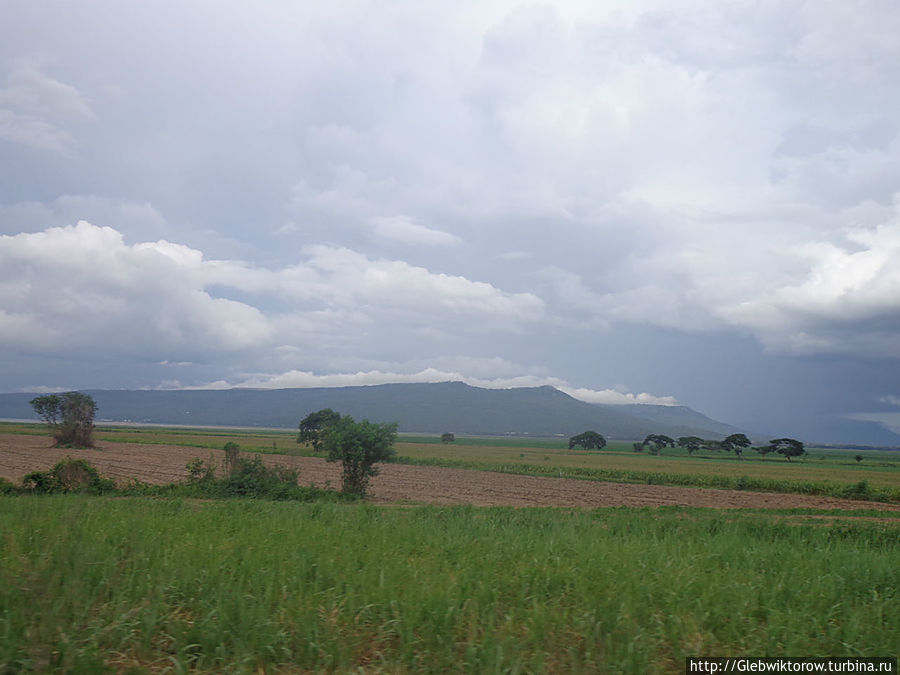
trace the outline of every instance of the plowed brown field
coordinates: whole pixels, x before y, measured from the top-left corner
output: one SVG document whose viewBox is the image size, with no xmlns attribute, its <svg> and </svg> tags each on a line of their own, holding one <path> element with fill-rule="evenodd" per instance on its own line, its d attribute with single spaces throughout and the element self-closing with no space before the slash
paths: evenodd
<svg viewBox="0 0 900 675">
<path fill-rule="evenodd" d="M 814 496 L 601 482 L 574 479 L 535 477 L 470 470 L 388 464 L 381 467 L 381 474 L 372 480 L 371 501 L 383 503 L 396 502 L 442 504 L 585 507 L 675 505 L 726 508 L 795 508 L 850 509 L 874 508 L 900 512 L 900 505 L 856 501 Z M 122 482 L 130 478 L 158 484 L 182 480 L 187 477 L 186 464 L 193 457 L 210 458 L 221 465 L 223 451 L 181 446 L 101 442 L 92 450 L 54 449 L 51 438 L 39 436 L 0 434 L 0 476 L 18 483 L 30 471 L 48 469 L 64 457 L 85 458 L 103 474 Z M 340 486 L 340 466 L 318 458 L 263 454 L 264 462 L 299 468 L 301 484 Z"/>
</svg>

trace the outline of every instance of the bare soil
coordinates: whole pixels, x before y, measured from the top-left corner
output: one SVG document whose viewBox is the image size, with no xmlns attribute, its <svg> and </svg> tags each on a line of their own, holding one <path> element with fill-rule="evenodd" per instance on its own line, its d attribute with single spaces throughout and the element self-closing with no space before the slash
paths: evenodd
<svg viewBox="0 0 900 675">
<path fill-rule="evenodd" d="M 381 474 L 372 480 L 371 501 L 381 503 L 471 504 L 481 506 L 546 506 L 569 507 L 655 506 L 670 505 L 725 508 L 875 509 L 900 512 L 900 505 L 859 501 L 816 496 L 637 484 L 625 484 L 561 478 L 534 477 L 471 470 L 387 464 L 381 466 Z M 54 448 L 52 438 L 40 436 L 0 434 L 0 477 L 19 483 L 28 472 L 48 469 L 64 457 L 85 458 L 103 474 L 122 484 L 132 478 L 156 484 L 180 481 L 187 477 L 186 463 L 195 456 L 222 464 L 224 451 L 182 446 L 100 442 L 95 449 Z M 340 486 L 340 466 L 320 458 L 279 455 L 262 455 L 266 464 L 278 464 L 299 468 L 301 483 L 336 487 Z"/>
</svg>

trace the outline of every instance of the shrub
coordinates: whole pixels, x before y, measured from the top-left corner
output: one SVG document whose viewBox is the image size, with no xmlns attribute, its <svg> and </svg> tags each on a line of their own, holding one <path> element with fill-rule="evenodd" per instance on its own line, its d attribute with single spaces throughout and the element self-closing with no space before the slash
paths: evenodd
<svg viewBox="0 0 900 675">
<path fill-rule="evenodd" d="M 868 500 L 872 498 L 872 492 L 866 480 L 861 480 L 855 484 L 847 486 L 843 489 L 843 496 L 850 499 Z"/>
<path fill-rule="evenodd" d="M 45 472 L 35 471 L 28 474 L 23 478 L 23 487 L 31 492 L 40 494 L 69 493 L 75 492 L 93 494 L 104 494 L 114 491 L 115 485 L 111 479 L 102 477 L 96 469 L 90 463 L 83 459 L 66 458 L 57 463 L 53 468 Z"/>
<path fill-rule="evenodd" d="M 197 496 L 216 498 L 238 497 L 283 500 L 292 499 L 311 500 L 317 492 L 314 488 L 305 488 L 298 485 L 299 470 L 281 466 L 266 467 L 260 455 L 255 455 L 251 458 L 241 457 L 238 444 L 228 443 L 225 447 L 225 476 L 218 478 L 212 460 L 205 462 L 198 457 L 191 460 L 187 465 L 189 476 L 188 485 L 193 487 L 193 493 Z"/>
</svg>

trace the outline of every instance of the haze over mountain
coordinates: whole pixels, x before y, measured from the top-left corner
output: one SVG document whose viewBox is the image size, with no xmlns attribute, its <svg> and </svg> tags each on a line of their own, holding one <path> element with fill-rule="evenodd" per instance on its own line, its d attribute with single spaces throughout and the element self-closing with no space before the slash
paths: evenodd
<svg viewBox="0 0 900 675">
<path fill-rule="evenodd" d="M 308 413 L 327 407 L 357 418 L 380 422 L 399 422 L 400 431 L 413 432 L 497 435 L 512 434 L 538 437 L 569 436 L 589 429 L 596 430 L 608 438 L 641 439 L 649 433 L 665 433 L 671 436 L 696 435 L 708 438 L 720 438 L 740 430 L 682 406 L 593 404 L 580 401 L 550 386 L 503 389 L 483 389 L 456 382 L 429 384 L 390 384 L 373 386 L 295 389 L 251 389 L 151 391 L 94 390 L 88 392 L 98 404 L 97 420 L 128 421 L 139 423 L 274 427 L 295 428 Z M 34 394 L 0 394 L 0 418 L 29 418 L 35 416 L 28 402 Z"/>
</svg>

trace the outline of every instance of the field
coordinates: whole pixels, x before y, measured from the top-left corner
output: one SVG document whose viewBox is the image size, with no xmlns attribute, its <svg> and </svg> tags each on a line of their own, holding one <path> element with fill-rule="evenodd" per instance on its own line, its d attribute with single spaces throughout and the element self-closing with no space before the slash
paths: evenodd
<svg viewBox="0 0 900 675">
<path fill-rule="evenodd" d="M 740 466 L 740 475 L 771 479 L 763 471 L 793 472 L 785 485 L 867 483 L 889 491 L 898 488 L 897 455 L 867 453 L 861 465 L 845 452 L 798 461 L 636 455 L 616 448 L 597 453 L 574 453 L 552 442 L 545 447 L 473 440 L 449 447 L 420 438 L 397 444 L 398 452 L 416 462 L 505 467 L 520 474 L 405 464 L 385 464 L 366 503 L 280 503 L 261 501 L 60 496 L 0 497 L 0 672 L 269 672 L 436 672 L 681 673 L 686 655 L 896 656 L 900 637 L 900 505 L 818 495 L 587 480 L 536 474 L 535 466 L 566 476 L 577 469 L 625 471 L 632 475 L 687 475 L 698 480 Z M 5 425 L 0 432 L 0 476 L 15 480 L 68 454 L 87 458 L 106 475 L 163 483 L 186 478 L 185 461 L 195 456 L 220 461 L 225 441 L 267 453 L 265 461 L 300 467 L 301 482 L 338 485 L 339 467 L 300 451 L 290 432 L 104 429 L 97 450 L 58 450 L 32 427 Z"/>
<path fill-rule="evenodd" d="M 455 444 L 442 444 L 437 437 L 401 437 L 396 447 L 400 464 L 476 470 L 535 476 L 594 480 L 618 483 L 698 487 L 874 500 L 900 504 L 900 451 L 844 451 L 837 449 L 810 449 L 808 456 L 788 462 L 783 457 L 761 457 L 752 452 L 743 460 L 724 453 L 687 455 L 682 449 L 666 449 L 659 455 L 632 452 L 629 443 L 614 443 L 600 452 L 569 451 L 561 440 L 490 438 L 459 438 Z M 203 458 L 232 441 L 246 451 L 304 457 L 313 454 L 305 447 L 297 446 L 295 433 L 288 430 L 250 430 L 126 427 L 104 427 L 98 435 L 103 447 L 127 448 L 124 444 L 169 445 L 182 450 L 146 449 L 155 459 L 146 463 L 149 476 L 165 467 L 165 480 L 174 480 L 183 475 L 185 451 Z M 0 436 L 45 434 L 39 425 L 0 424 Z M 337 474 L 309 463 L 310 482 L 336 481 Z M 106 470 L 114 476 L 128 477 L 115 462 Z M 40 467 L 29 466 L 27 456 L 22 460 L 25 471 Z M 128 470 L 143 472 L 136 464 Z M 282 457 L 277 462 L 293 464 Z M 0 459 L 0 477 L 5 475 Z"/>
<path fill-rule="evenodd" d="M 724 508 L 835 508 L 850 509 L 871 508 L 874 504 L 860 499 L 843 499 L 823 495 L 711 489 L 647 483 L 618 483 L 562 477 L 566 469 L 547 465 L 549 476 L 489 471 L 452 467 L 385 464 L 371 485 L 371 500 L 376 503 L 433 504 L 470 504 L 482 506 L 551 506 L 587 508 L 621 506 L 700 506 Z M 96 450 L 73 450 L 51 447 L 52 441 L 46 435 L 0 434 L 0 476 L 17 483 L 31 470 L 45 470 L 66 456 L 86 458 L 104 474 L 123 483 L 132 477 L 156 485 L 187 479 L 186 463 L 196 456 L 220 465 L 225 457 L 220 445 L 242 436 L 215 436 L 216 443 L 206 447 L 101 441 Z M 301 483 L 335 487 L 340 484 L 340 466 L 318 457 L 266 454 L 263 461 L 299 469 Z M 880 509 L 900 511 L 900 503 L 876 504 Z"/>
</svg>

